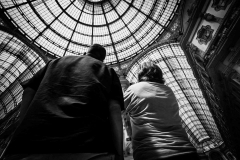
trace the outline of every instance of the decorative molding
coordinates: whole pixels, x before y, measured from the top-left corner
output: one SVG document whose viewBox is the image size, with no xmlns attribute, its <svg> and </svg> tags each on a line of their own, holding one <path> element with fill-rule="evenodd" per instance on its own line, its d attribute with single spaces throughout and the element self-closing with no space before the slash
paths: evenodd
<svg viewBox="0 0 240 160">
<path fill-rule="evenodd" d="M 193 12 L 197 6 L 197 4 L 198 0 L 195 0 L 191 5 L 189 9 L 187 9 L 187 12 L 188 16 L 191 16 Z"/>
<path fill-rule="evenodd" d="M 195 52 L 197 52 L 199 50 L 194 44 L 190 43 L 189 43 L 186 45 L 189 50 L 190 53 Z"/>
<path fill-rule="evenodd" d="M 222 19 L 222 18 L 217 17 L 209 13 L 205 13 L 202 15 L 203 19 L 204 19 L 209 22 L 216 22 L 221 23 Z"/>
<path fill-rule="evenodd" d="M 211 7 L 214 8 L 215 11 L 224 10 L 226 9 L 228 5 L 233 1 L 231 0 L 213 0 L 213 3 Z"/>
<path fill-rule="evenodd" d="M 214 55 L 216 51 L 216 46 L 214 46 L 213 43 L 211 49 L 209 49 L 209 50 L 204 57 L 204 62 L 207 63 L 208 63 L 209 59 L 213 56 L 211 55 Z"/>
<path fill-rule="evenodd" d="M 229 9 L 229 13 L 227 13 L 227 16 L 223 18 L 223 19 L 218 30 L 216 31 L 215 36 L 214 36 L 212 41 L 211 48 L 208 50 L 205 58 L 207 63 L 207 67 L 210 67 L 211 69 L 211 66 L 216 65 L 217 61 L 213 58 L 218 55 L 220 55 L 217 57 L 224 55 L 226 55 L 226 52 L 221 52 L 222 45 L 225 43 L 226 44 L 227 44 L 231 41 L 227 41 L 229 37 L 230 34 L 234 32 L 238 32 L 238 30 L 236 26 L 239 22 L 240 18 L 239 19 L 240 10 L 240 6 L 238 5 L 234 5 Z M 228 51 L 227 53 L 229 53 Z M 234 28 L 234 31 L 233 30 Z"/>
<path fill-rule="evenodd" d="M 212 39 L 213 35 L 214 29 L 212 29 L 210 25 L 205 25 L 207 26 L 202 25 L 202 27 L 198 30 L 197 34 L 197 38 L 195 39 L 197 39 L 199 44 L 203 44 L 207 45 L 208 42 Z"/>
<path fill-rule="evenodd" d="M 198 56 L 201 61 L 203 61 L 203 54 L 202 56 L 203 52 L 204 51 L 201 51 L 198 47 L 191 43 L 189 43 L 185 46 L 187 46 L 189 53 L 190 53 L 194 56 Z"/>
</svg>

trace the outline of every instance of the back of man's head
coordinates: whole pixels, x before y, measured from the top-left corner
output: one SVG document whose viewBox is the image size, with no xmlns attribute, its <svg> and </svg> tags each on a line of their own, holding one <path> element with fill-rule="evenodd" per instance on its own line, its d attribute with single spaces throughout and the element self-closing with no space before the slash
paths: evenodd
<svg viewBox="0 0 240 160">
<path fill-rule="evenodd" d="M 87 53 L 85 54 L 87 55 L 97 59 L 101 61 L 105 61 L 104 60 L 106 56 L 106 51 L 104 47 L 102 45 L 98 44 L 94 44 L 90 46 Z"/>
</svg>

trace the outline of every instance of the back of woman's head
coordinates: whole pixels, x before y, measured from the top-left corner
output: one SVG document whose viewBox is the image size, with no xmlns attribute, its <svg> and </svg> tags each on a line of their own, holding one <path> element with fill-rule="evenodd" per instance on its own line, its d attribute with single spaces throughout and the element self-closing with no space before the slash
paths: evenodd
<svg viewBox="0 0 240 160">
<path fill-rule="evenodd" d="M 140 65 L 140 69 L 138 75 L 138 80 L 139 82 L 144 81 L 155 82 L 159 83 L 164 84 L 165 80 L 164 81 L 162 70 L 155 64 L 151 61 L 147 61 L 149 62 L 145 62 Z"/>
</svg>

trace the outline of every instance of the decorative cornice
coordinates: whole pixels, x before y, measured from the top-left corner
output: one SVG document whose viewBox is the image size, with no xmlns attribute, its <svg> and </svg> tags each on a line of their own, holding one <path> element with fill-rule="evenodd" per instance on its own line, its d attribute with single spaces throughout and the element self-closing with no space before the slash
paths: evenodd
<svg viewBox="0 0 240 160">
<path fill-rule="evenodd" d="M 232 5 L 229 9 L 229 11 L 222 21 L 222 23 L 219 28 L 217 32 L 215 37 L 213 39 L 210 47 L 207 51 L 204 58 L 207 64 L 208 69 L 209 68 L 214 65 L 215 62 L 219 61 L 219 58 L 227 55 L 223 53 L 223 50 L 226 50 L 226 47 L 230 47 L 228 46 L 232 44 L 232 41 L 228 41 L 231 34 L 231 38 L 232 37 L 238 38 L 235 35 L 239 33 L 238 28 L 240 21 L 240 16 L 239 18 L 240 12 L 240 6 L 238 6 Z M 216 56 L 218 57 L 216 60 Z"/>
</svg>

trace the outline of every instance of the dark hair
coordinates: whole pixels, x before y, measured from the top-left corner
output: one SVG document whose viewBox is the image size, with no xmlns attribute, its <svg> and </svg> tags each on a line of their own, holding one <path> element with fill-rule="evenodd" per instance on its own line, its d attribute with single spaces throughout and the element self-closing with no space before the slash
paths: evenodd
<svg viewBox="0 0 240 160">
<path fill-rule="evenodd" d="M 101 61 L 105 61 L 104 60 L 106 56 L 106 51 L 104 47 L 102 45 L 98 44 L 94 44 L 89 47 L 91 48 L 89 48 L 87 53 L 86 53 L 87 55 L 97 59 Z"/>
<path fill-rule="evenodd" d="M 155 64 L 151 61 L 147 61 L 149 62 L 145 62 L 140 65 L 138 76 L 138 80 L 139 82 L 144 81 L 155 82 L 163 84 L 165 83 L 165 79 L 164 81 L 162 70 Z"/>
</svg>

